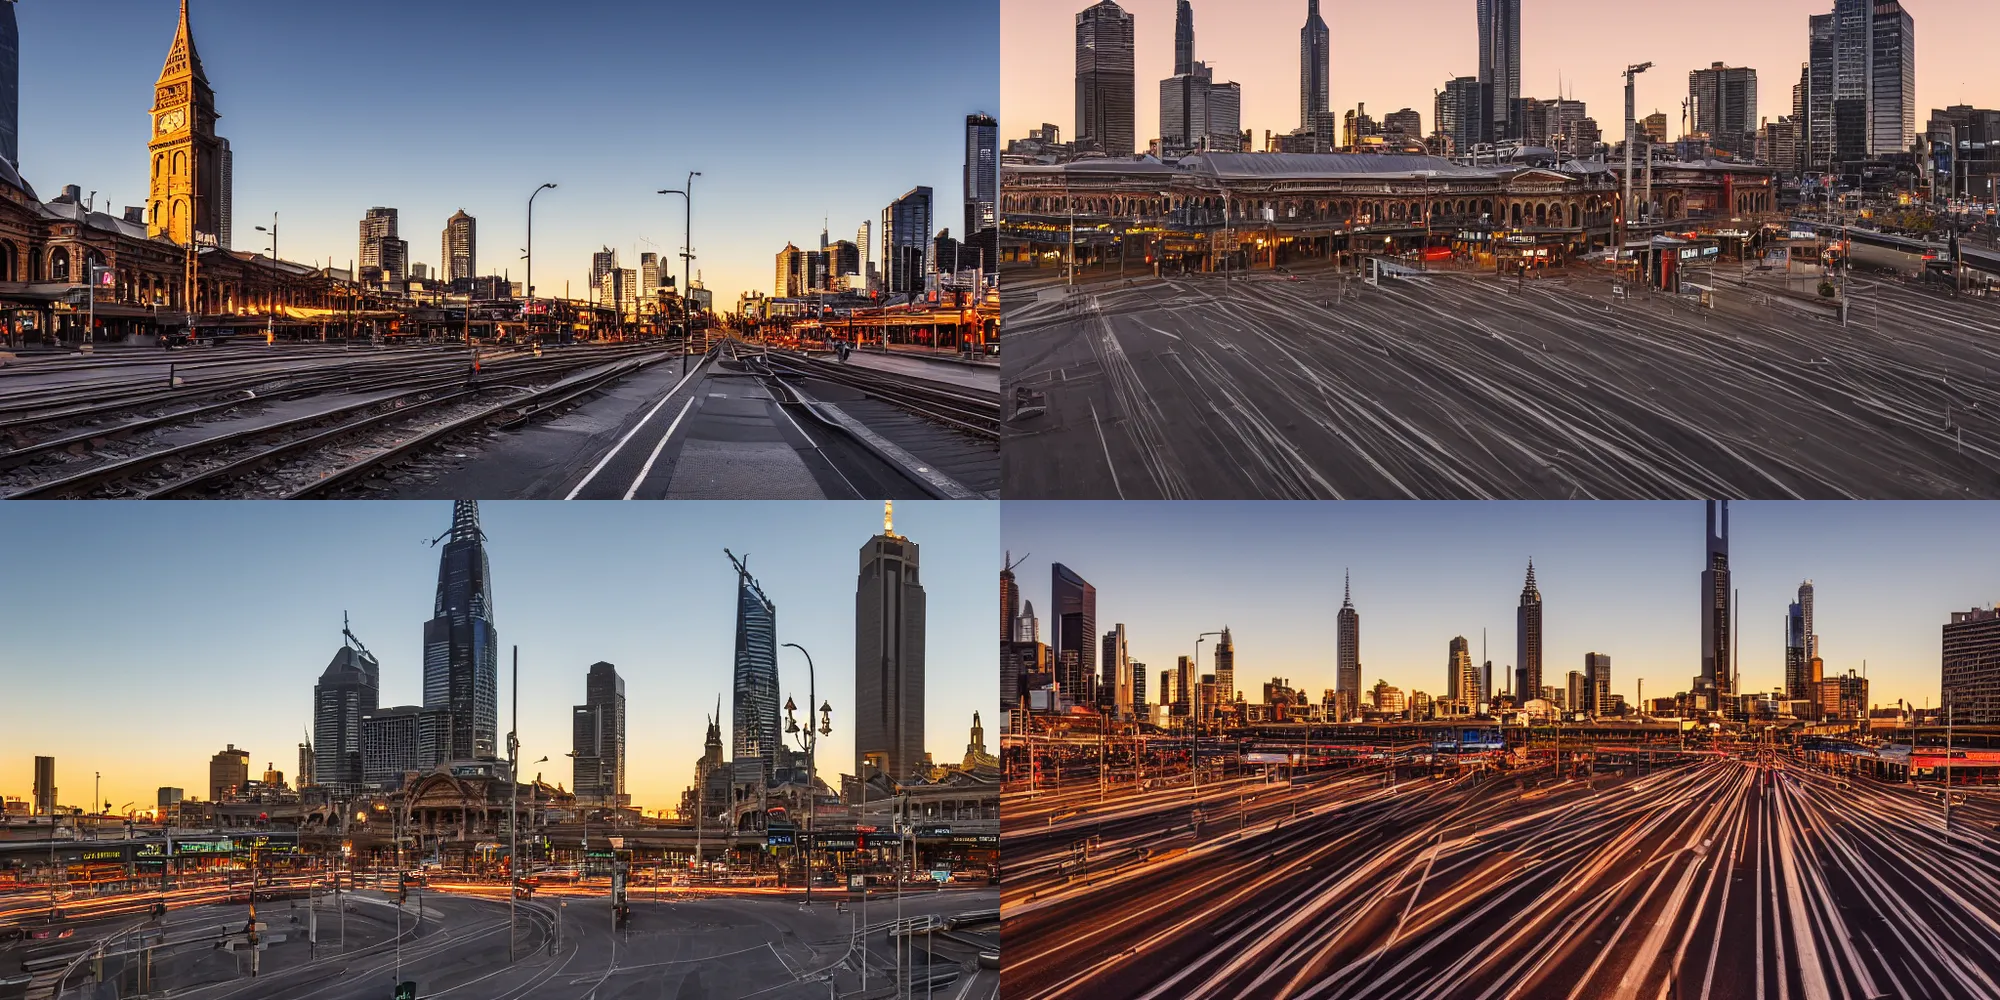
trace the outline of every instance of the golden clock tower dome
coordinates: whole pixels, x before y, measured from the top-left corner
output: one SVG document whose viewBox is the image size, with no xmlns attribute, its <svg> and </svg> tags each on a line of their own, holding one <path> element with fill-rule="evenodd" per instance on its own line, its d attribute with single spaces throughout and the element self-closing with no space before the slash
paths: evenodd
<svg viewBox="0 0 2000 1000">
<path fill-rule="evenodd" d="M 150 193 L 147 214 L 149 235 L 187 246 L 190 240 L 212 246 L 218 239 L 222 199 L 221 143 L 215 133 L 215 100 L 198 55 L 190 26 L 187 0 L 182 0 L 177 33 L 157 83 L 152 118 Z"/>
</svg>

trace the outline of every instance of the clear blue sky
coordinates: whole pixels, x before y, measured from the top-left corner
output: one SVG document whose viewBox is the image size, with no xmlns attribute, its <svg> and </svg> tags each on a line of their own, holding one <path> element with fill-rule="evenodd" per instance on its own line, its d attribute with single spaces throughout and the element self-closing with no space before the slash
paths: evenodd
<svg viewBox="0 0 2000 1000">
<path fill-rule="evenodd" d="M 424 543 L 450 527 L 450 503 L 370 501 L 353 503 L 27 503 L 0 505 L 0 538 L 6 539 L 0 603 L 0 793 L 28 796 L 34 754 L 54 754 L 64 804 L 88 802 L 92 771 L 103 770 L 107 800 L 148 805 L 162 784 L 206 795 L 207 759 L 229 742 L 250 751 L 253 774 L 272 762 L 292 780 L 315 680 L 340 645 L 341 612 L 381 663 L 383 705 L 421 703 L 421 628 L 432 612 L 438 552 Z M 482 503 L 502 657 L 501 730 L 506 731 L 509 649 L 520 645 L 522 759 L 552 758 L 536 770 L 569 787 L 570 708 L 583 700 L 586 669 L 598 659 L 613 662 L 625 679 L 628 704 L 628 791 L 646 808 L 678 807 L 719 693 L 728 746 L 736 577 L 722 549 L 742 554 L 778 608 L 778 638 L 810 649 L 817 665 L 819 698 L 832 703 L 834 732 L 821 746 L 820 765 L 829 779 L 852 768 L 854 591 L 861 547 L 881 529 L 881 504 L 827 502 L 580 504 Z M 962 758 L 973 710 L 989 710 L 997 667 L 991 613 L 999 515 L 996 503 L 903 503 L 896 507 L 896 529 L 919 544 L 928 602 L 926 745 L 941 761 Z M 779 659 L 783 691 L 808 705 L 806 661 L 786 648 Z"/>
<path fill-rule="evenodd" d="M 1406 690 L 1443 691 L 1448 640 L 1463 634 L 1477 659 L 1483 627 L 1497 675 L 1515 661 L 1515 609 L 1531 556 L 1544 602 L 1545 683 L 1557 684 L 1593 650 L 1612 656 L 1613 690 L 1633 699 L 1643 676 L 1647 698 L 1686 690 L 1699 670 L 1698 580 L 1704 558 L 1701 502 L 1239 503 L 1106 504 L 1008 501 L 1003 512 L 1003 542 L 1024 565 L 1015 571 L 1050 637 L 1049 563 L 1062 561 L 1096 586 L 1098 631 L 1125 622 L 1131 656 L 1149 665 L 1148 698 L 1157 703 L 1158 672 L 1193 652 L 1197 633 L 1232 627 L 1239 690 L 1256 699 L 1271 676 L 1286 677 L 1316 700 L 1335 683 L 1335 631 L 1344 569 L 1352 570 L 1364 687 L 1383 679 Z M 1816 627 L 1829 674 L 1868 667 L 1871 702 L 1938 704 L 1942 627 L 1951 613 L 2000 601 L 2000 569 L 1990 537 L 2000 504 L 1964 502 L 1900 503 L 1731 503 L 1732 584 L 1740 589 L 1741 675 L 1745 691 L 1783 686 L 1783 616 L 1802 579 L 1816 582 Z M 1212 639 L 1203 648 L 1203 671 L 1212 670 Z"/>
<path fill-rule="evenodd" d="M 839 239 L 914 186 L 932 186 L 938 226 L 962 229 L 963 120 L 972 111 L 998 114 L 998 0 L 714 3 L 595 0 L 556 4 L 503 0 L 344 1 L 192 0 L 196 39 L 234 155 L 235 247 L 268 249 L 255 227 L 281 213 L 281 253 L 289 259 L 345 266 L 357 252 L 357 223 L 370 206 L 397 207 L 413 261 L 437 265 L 444 222 L 461 207 L 479 219 L 479 270 L 522 278 L 526 199 L 541 182 L 561 185 L 536 200 L 536 284 L 544 294 L 586 295 L 590 253 L 607 244 L 633 269 L 642 249 L 677 255 L 684 231 L 681 200 L 654 192 L 680 186 L 696 169 L 693 248 L 718 306 L 732 308 L 742 289 L 771 290 L 774 256 L 788 241 L 816 247 L 824 216 Z M 114 208 L 145 203 L 152 89 L 172 41 L 177 0 L 23 0 L 18 9 L 21 34 L 21 172 L 45 199 L 72 182 Z"/>
</svg>

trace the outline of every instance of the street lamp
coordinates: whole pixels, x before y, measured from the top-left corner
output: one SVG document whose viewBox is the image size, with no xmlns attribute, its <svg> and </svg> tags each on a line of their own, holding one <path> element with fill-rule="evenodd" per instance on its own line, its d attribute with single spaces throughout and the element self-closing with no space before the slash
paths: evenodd
<svg viewBox="0 0 2000 1000">
<path fill-rule="evenodd" d="M 271 238 L 271 257 L 274 266 L 272 311 L 267 320 L 267 346 L 273 346 L 275 339 L 275 315 L 277 288 L 278 236 L 278 213 L 274 212 L 272 227 L 256 226 L 256 231 L 268 233 Z"/>
<path fill-rule="evenodd" d="M 819 710 L 820 720 L 816 729 L 811 716 L 810 701 L 816 700 L 816 679 L 812 658 L 805 648 L 795 643 L 784 643 L 785 647 L 797 649 L 807 658 L 809 677 L 808 720 L 802 731 L 795 718 L 796 706 L 789 696 L 785 708 L 787 716 L 786 733 L 792 735 L 809 757 L 809 774 L 806 825 L 807 848 L 805 856 L 806 904 L 810 905 L 812 894 L 812 822 L 816 809 L 816 745 L 819 736 L 830 734 L 830 703 L 823 702 Z"/>
<path fill-rule="evenodd" d="M 656 192 L 663 195 L 672 194 L 680 195 L 684 200 L 684 242 L 681 255 L 683 262 L 682 286 L 681 290 L 684 349 L 683 376 L 688 371 L 688 353 L 691 348 L 691 316 L 689 308 L 691 301 L 691 261 L 693 257 L 691 246 L 691 195 L 693 178 L 701 176 L 700 172 L 690 172 L 684 189 L 669 189 Z"/>
<path fill-rule="evenodd" d="M 527 263 L 526 289 L 527 301 L 523 311 L 524 326 L 532 321 L 527 318 L 531 315 L 534 296 L 534 287 L 532 281 L 532 225 L 534 201 L 542 191 L 557 188 L 556 183 L 544 183 L 532 193 L 528 201 L 527 216 L 527 245 L 525 249 L 525 256 Z M 468 298 L 468 316 L 470 308 L 470 298 Z"/>
</svg>

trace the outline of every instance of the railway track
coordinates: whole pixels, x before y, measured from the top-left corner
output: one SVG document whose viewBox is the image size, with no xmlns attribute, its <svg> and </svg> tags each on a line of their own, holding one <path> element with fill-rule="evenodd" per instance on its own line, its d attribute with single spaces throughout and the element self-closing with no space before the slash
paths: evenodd
<svg viewBox="0 0 2000 1000">
<path fill-rule="evenodd" d="M 773 373 L 794 378 L 811 378 L 851 388 L 918 416 L 987 440 L 999 441 L 1000 405 L 999 396 L 952 384 L 827 361 L 787 352 L 773 352 L 763 355 L 762 361 Z"/>
<path fill-rule="evenodd" d="M 519 356 L 483 365 L 477 386 L 469 384 L 462 352 L 386 371 L 372 366 L 323 379 L 310 376 L 261 396 L 223 399 L 171 412 L 140 417 L 104 428 L 64 434 L 0 454 L 0 466 L 21 482 L 5 495 L 14 499 L 73 497 L 166 498 L 242 495 L 302 497 L 323 495 L 458 433 L 489 424 L 512 426 L 572 402 L 672 354 L 656 346 L 621 346 L 562 352 L 541 359 Z M 301 412 L 172 441 L 80 468 L 56 457 L 75 450 L 107 450 L 106 445 L 146 437 L 185 438 L 176 432 L 240 407 L 309 398 L 338 391 L 342 399 Z"/>
</svg>

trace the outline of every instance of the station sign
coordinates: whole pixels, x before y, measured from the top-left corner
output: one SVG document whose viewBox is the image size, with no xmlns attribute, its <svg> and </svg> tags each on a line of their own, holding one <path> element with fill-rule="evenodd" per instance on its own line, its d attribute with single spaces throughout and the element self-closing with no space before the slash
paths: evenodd
<svg viewBox="0 0 2000 1000">
<path fill-rule="evenodd" d="M 947 838 L 951 837 L 953 832 L 952 827 L 948 825 L 929 825 L 914 827 L 913 836 L 920 839 Z"/>
<path fill-rule="evenodd" d="M 819 833 L 813 836 L 813 842 L 818 849 L 825 851 L 853 851 L 866 849 L 866 837 L 863 833 Z"/>
<path fill-rule="evenodd" d="M 123 848 L 104 849 L 100 847 L 81 851 L 79 860 L 84 863 L 123 863 L 127 860 Z"/>
<path fill-rule="evenodd" d="M 780 831 L 774 829 L 767 832 L 767 846 L 795 846 L 795 834 L 788 830 Z"/>
<path fill-rule="evenodd" d="M 233 844 L 228 839 L 218 841 L 181 841 L 173 843 L 173 852 L 176 856 L 187 855 L 211 855 L 233 853 Z"/>
<path fill-rule="evenodd" d="M 984 848 L 999 848 L 999 834 L 965 834 L 954 836 L 949 840 L 953 846 L 958 846 Z"/>
</svg>

